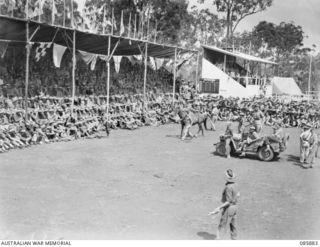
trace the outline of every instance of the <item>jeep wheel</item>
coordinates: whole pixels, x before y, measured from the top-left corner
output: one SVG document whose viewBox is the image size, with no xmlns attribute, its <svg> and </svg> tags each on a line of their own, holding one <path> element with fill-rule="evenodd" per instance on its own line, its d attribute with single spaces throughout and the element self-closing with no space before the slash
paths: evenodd
<svg viewBox="0 0 320 247">
<path fill-rule="evenodd" d="M 272 149 L 271 148 L 267 148 L 265 145 L 264 147 L 260 148 L 258 154 L 260 160 L 268 162 L 273 160 L 275 157 L 275 155 Z"/>
<path fill-rule="evenodd" d="M 225 143 L 221 143 L 221 142 L 217 144 L 216 147 L 216 151 L 219 155 L 224 156 L 226 153 Z"/>
</svg>

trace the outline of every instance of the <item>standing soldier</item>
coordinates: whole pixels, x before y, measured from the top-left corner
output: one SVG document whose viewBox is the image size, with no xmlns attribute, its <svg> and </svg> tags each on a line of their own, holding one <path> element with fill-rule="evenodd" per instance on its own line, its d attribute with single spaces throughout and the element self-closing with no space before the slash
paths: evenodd
<svg viewBox="0 0 320 247">
<path fill-rule="evenodd" d="M 310 148 L 309 154 L 307 158 L 307 164 L 309 164 L 309 168 L 313 168 L 314 161 L 315 157 L 318 147 L 318 136 L 316 132 L 315 134 L 314 128 L 313 126 L 310 130 L 311 135 L 309 140 Z"/>
<path fill-rule="evenodd" d="M 240 115 L 238 119 L 238 133 L 241 134 L 243 133 L 245 127 L 244 125 L 246 121 L 246 119 L 245 114 L 241 111 L 239 115 Z"/>
<path fill-rule="evenodd" d="M 240 195 L 237 189 L 235 182 L 236 176 L 230 168 L 226 172 L 226 182 L 225 187 L 223 191 L 221 200 L 222 204 L 213 211 L 208 214 L 213 215 L 219 213 L 221 210 L 221 217 L 217 233 L 217 240 L 224 236 L 227 230 L 227 227 L 230 227 L 230 232 L 232 241 L 237 239 L 237 228 L 236 224 L 237 218 L 237 202 Z"/>
<path fill-rule="evenodd" d="M 213 104 L 212 106 L 213 108 L 211 112 L 210 117 L 212 128 L 213 131 L 217 130 L 216 129 L 215 125 L 218 119 L 219 113 L 220 112 L 217 106 L 217 104 Z"/>
<path fill-rule="evenodd" d="M 262 131 L 262 127 L 264 122 L 264 115 L 261 110 L 260 110 L 258 105 L 255 105 L 253 115 L 254 125 L 256 129 L 256 131 L 258 134 Z"/>
<path fill-rule="evenodd" d="M 310 130 L 311 126 L 307 124 L 304 124 L 303 127 L 303 131 L 300 136 L 300 163 L 303 164 L 305 163 L 307 158 L 309 154 L 310 149 L 310 145 L 309 141 L 310 141 L 311 134 Z"/>
<path fill-rule="evenodd" d="M 320 142 L 320 133 L 318 133 L 318 137 L 317 135 L 318 141 L 316 149 L 315 156 L 316 158 L 320 158 L 319 156 Z"/>
</svg>

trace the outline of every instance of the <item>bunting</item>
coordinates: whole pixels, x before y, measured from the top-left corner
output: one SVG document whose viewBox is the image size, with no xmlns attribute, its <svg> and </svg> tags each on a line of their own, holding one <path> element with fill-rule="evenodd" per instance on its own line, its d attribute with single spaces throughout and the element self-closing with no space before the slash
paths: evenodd
<svg viewBox="0 0 320 247">
<path fill-rule="evenodd" d="M 90 69 L 93 70 L 95 69 L 95 66 L 97 61 L 98 55 L 96 54 L 86 52 L 82 51 L 79 51 L 81 57 L 87 65 L 90 65 Z"/>
<path fill-rule="evenodd" d="M 131 65 L 135 65 L 136 63 L 133 57 L 131 56 L 126 56 L 129 61 L 130 61 Z"/>
<path fill-rule="evenodd" d="M 54 44 L 53 47 L 53 57 L 54 65 L 58 68 L 60 68 L 61 61 L 63 56 L 65 52 L 67 47 L 62 46 L 57 44 Z"/>
<path fill-rule="evenodd" d="M 133 57 L 136 61 L 137 64 L 141 65 L 142 63 L 142 55 L 133 55 Z"/>
<path fill-rule="evenodd" d="M 155 58 L 156 68 L 158 70 L 163 66 L 164 60 L 165 59 Z"/>
<path fill-rule="evenodd" d="M 116 72 L 119 73 L 120 71 L 120 66 L 122 58 L 122 56 L 113 56 L 114 63 Z"/>
<path fill-rule="evenodd" d="M 150 66 L 153 70 L 157 70 L 155 60 L 153 57 L 149 57 L 149 68 Z"/>
<path fill-rule="evenodd" d="M 40 59 L 46 55 L 46 53 L 47 49 L 51 47 L 52 43 L 40 43 L 40 45 L 36 48 L 35 52 L 36 54 L 35 56 L 36 62 L 39 62 Z"/>
</svg>

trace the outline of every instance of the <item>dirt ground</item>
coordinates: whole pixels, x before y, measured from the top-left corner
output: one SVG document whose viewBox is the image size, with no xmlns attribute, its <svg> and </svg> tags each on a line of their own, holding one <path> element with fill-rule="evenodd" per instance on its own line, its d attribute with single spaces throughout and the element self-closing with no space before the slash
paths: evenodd
<svg viewBox="0 0 320 247">
<path fill-rule="evenodd" d="M 218 206 L 225 180 L 224 173 L 226 169 L 231 168 L 236 172 L 241 193 L 238 216 L 239 239 L 320 239 L 320 188 L 319 184 L 320 170 L 320 159 L 314 169 L 303 169 L 297 164 L 299 152 L 298 138 L 299 129 L 286 130 L 292 136 L 288 148 L 281 156 L 280 160 L 269 163 L 261 162 L 255 159 L 225 158 L 213 155 L 213 143 L 217 142 L 219 134 L 223 132 L 225 124 L 219 123 L 217 132 L 206 132 L 206 136 L 183 142 L 178 139 L 179 125 L 144 128 L 134 131 L 117 130 L 112 132 L 109 138 L 41 145 L 21 150 L 15 150 L 0 155 L 0 239 L 73 239 L 77 240 L 92 239 L 150 239 L 189 240 L 214 239 L 219 218 L 213 220 L 206 214 Z"/>
</svg>

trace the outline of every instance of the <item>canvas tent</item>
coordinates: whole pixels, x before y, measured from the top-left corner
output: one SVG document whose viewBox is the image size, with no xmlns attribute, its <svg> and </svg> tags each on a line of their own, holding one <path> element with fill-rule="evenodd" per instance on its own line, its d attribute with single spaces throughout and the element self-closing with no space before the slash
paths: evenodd
<svg viewBox="0 0 320 247">
<path fill-rule="evenodd" d="M 272 81 L 273 89 L 273 94 L 276 95 L 284 95 L 299 96 L 303 95 L 301 90 L 298 86 L 294 79 L 289 77 L 274 77 Z"/>
</svg>

